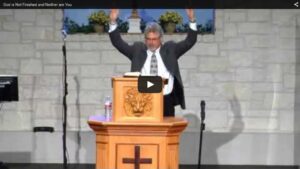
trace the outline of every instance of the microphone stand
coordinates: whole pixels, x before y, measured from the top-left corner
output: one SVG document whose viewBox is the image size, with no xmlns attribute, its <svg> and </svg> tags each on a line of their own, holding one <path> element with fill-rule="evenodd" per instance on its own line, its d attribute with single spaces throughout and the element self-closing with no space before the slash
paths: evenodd
<svg viewBox="0 0 300 169">
<path fill-rule="evenodd" d="M 66 101 L 68 93 L 67 73 L 67 63 L 66 46 L 66 35 L 63 31 L 63 37 L 64 35 L 63 42 L 62 50 L 63 54 L 63 68 L 64 66 L 63 73 L 64 88 L 63 105 L 63 140 L 63 168 L 66 169 L 68 168 L 67 163 L 67 153 L 66 138 L 67 130 L 66 132 L 67 124 L 67 103 Z"/>
<path fill-rule="evenodd" d="M 205 101 L 202 100 L 200 105 L 201 107 L 201 117 L 200 132 L 199 147 L 199 152 L 198 165 L 198 169 L 201 169 L 201 162 L 202 146 L 203 132 L 205 129 L 205 122 L 204 124 L 205 116 Z"/>
</svg>

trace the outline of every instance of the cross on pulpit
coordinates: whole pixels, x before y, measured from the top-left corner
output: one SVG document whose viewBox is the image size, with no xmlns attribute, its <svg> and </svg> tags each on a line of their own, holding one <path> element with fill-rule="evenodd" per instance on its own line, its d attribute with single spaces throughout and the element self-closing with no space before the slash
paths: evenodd
<svg viewBox="0 0 300 169">
<path fill-rule="evenodd" d="M 135 157 L 134 159 L 130 158 L 123 158 L 123 163 L 133 163 L 134 165 L 134 169 L 140 169 L 140 164 L 150 164 L 152 163 L 152 159 L 150 158 L 140 158 L 140 146 L 135 146 Z"/>
</svg>

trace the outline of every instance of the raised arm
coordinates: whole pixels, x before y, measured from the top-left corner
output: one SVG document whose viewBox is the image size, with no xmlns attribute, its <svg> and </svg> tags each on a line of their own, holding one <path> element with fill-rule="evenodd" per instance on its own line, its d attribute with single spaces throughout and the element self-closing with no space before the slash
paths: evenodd
<svg viewBox="0 0 300 169">
<path fill-rule="evenodd" d="M 187 37 L 183 40 L 181 41 L 176 43 L 176 47 L 177 59 L 190 49 L 191 49 L 194 44 L 196 43 L 197 39 L 197 25 L 193 9 L 186 9 L 186 12 L 189 19 L 189 29 L 187 35 Z"/>
<path fill-rule="evenodd" d="M 130 45 L 122 39 L 119 31 L 117 28 L 117 19 L 119 15 L 119 10 L 117 9 L 111 9 L 110 13 L 109 34 L 109 35 L 111 42 L 115 48 L 131 60 L 132 59 L 133 49 L 133 45 Z"/>
</svg>

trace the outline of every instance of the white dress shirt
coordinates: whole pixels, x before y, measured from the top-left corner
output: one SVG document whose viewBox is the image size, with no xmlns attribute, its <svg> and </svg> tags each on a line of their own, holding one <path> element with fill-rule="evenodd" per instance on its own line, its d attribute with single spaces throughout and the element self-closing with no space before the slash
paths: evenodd
<svg viewBox="0 0 300 169">
<path fill-rule="evenodd" d="M 160 76 L 165 79 L 168 79 L 168 84 L 164 86 L 163 93 L 165 95 L 167 95 L 171 93 L 173 89 L 174 81 L 174 77 L 167 69 L 164 64 L 159 51 L 160 51 L 160 47 L 155 51 L 155 55 L 157 60 L 158 72 L 158 76 Z M 147 57 L 145 62 L 143 66 L 141 71 L 141 75 L 147 76 L 145 75 L 150 75 L 150 70 L 151 58 L 153 54 L 154 53 L 149 50 L 147 50 Z M 191 29 L 195 31 L 197 30 L 197 26 L 196 22 L 190 22 L 189 25 Z M 110 24 L 109 27 L 109 33 L 113 31 L 117 28 L 117 24 Z"/>
<path fill-rule="evenodd" d="M 160 76 L 165 79 L 168 79 L 168 84 L 165 85 L 163 90 L 163 94 L 166 95 L 171 93 L 173 88 L 174 81 L 174 77 L 171 74 L 167 69 L 164 64 L 159 51 L 160 51 L 160 46 L 154 53 L 155 54 L 157 61 L 158 74 L 156 75 Z M 151 58 L 153 54 L 150 50 L 147 50 L 147 57 L 145 62 L 143 66 L 141 71 L 141 75 L 148 76 L 150 76 Z"/>
</svg>

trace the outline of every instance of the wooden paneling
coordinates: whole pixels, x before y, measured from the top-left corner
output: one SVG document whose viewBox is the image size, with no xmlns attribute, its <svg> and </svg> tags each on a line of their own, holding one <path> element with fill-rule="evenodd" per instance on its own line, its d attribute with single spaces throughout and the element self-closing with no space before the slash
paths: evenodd
<svg viewBox="0 0 300 169">
<path fill-rule="evenodd" d="M 90 121 L 88 122 L 90 126 L 96 133 L 97 154 L 96 169 L 134 169 L 134 164 L 124 164 L 122 160 L 124 158 L 134 158 L 134 146 L 140 146 L 140 158 L 149 158 L 153 159 L 152 164 L 141 164 L 139 169 L 178 169 L 179 151 L 178 147 L 179 143 L 179 137 L 181 133 L 187 125 L 186 119 L 178 118 L 165 118 L 162 122 L 158 123 L 142 122 L 144 123 L 122 122 L 102 122 Z"/>
<path fill-rule="evenodd" d="M 98 142 L 96 146 L 97 148 L 96 154 L 96 158 L 98 162 L 97 164 L 96 162 L 96 169 L 103 169 L 108 167 L 108 145 L 105 143 L 103 143 L 99 142 L 99 144 Z"/>
</svg>

